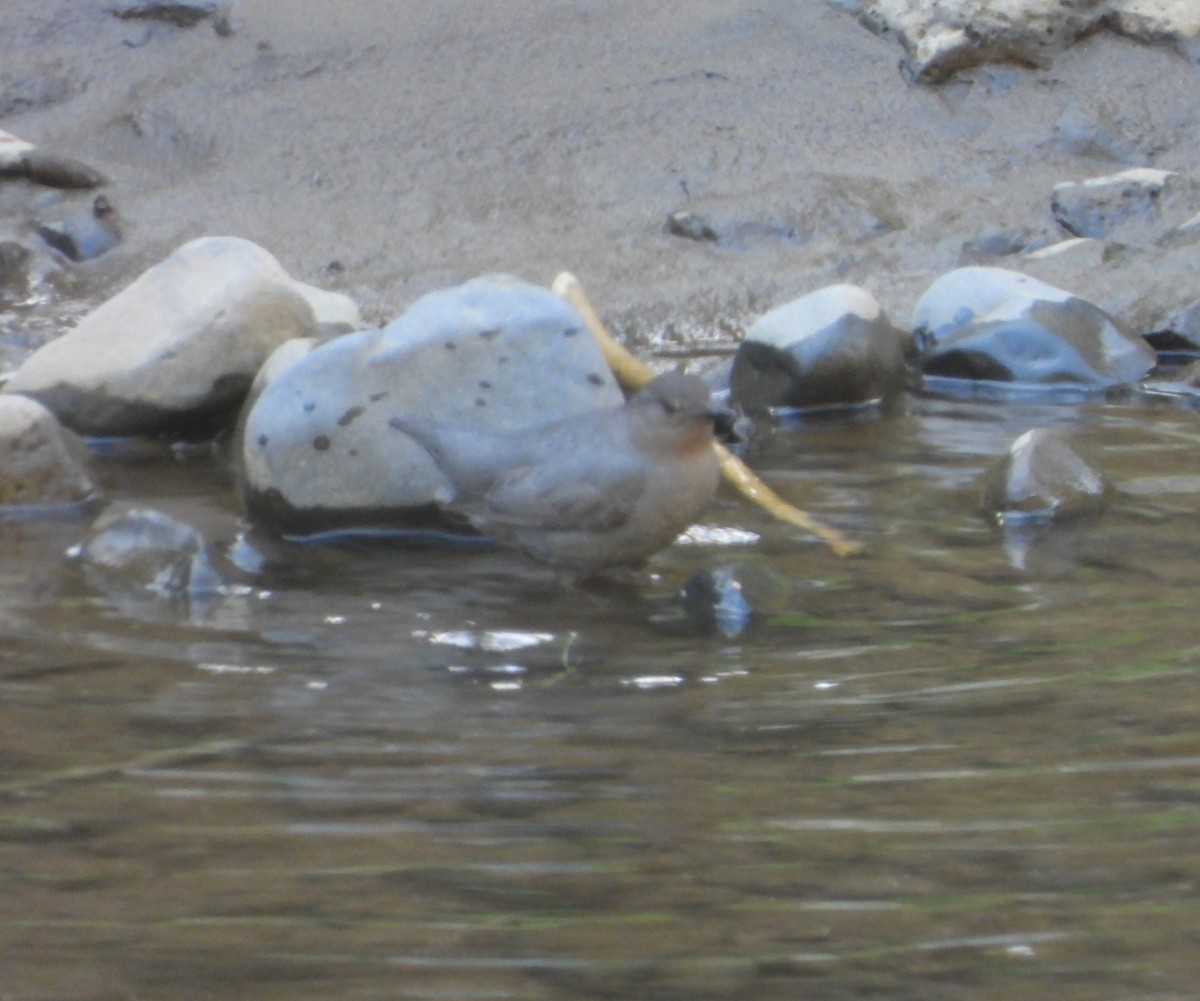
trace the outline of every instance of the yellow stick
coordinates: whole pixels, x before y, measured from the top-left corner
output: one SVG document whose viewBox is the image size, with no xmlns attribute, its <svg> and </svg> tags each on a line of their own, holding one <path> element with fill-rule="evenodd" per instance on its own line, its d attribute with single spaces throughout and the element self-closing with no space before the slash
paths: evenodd
<svg viewBox="0 0 1200 1001">
<path fill-rule="evenodd" d="M 838 556 L 847 556 L 860 551 L 861 545 L 788 503 L 763 482 L 736 456 L 718 442 L 714 443 L 724 477 L 735 489 L 778 519 L 806 530 L 822 539 Z M 580 314 L 592 335 L 600 346 L 609 365 L 620 383 L 630 388 L 638 388 L 652 379 L 656 373 L 613 338 L 596 313 L 577 278 L 564 271 L 556 277 L 552 286 L 554 292 L 573 306 Z"/>
</svg>

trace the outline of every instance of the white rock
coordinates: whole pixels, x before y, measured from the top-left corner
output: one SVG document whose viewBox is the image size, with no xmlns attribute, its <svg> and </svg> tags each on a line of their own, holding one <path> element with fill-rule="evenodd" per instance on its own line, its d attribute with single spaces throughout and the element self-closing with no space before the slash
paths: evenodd
<svg viewBox="0 0 1200 1001">
<path fill-rule="evenodd" d="M 316 335 L 317 327 L 312 308 L 278 261 L 263 248 L 239 238 L 209 237 L 190 242 L 137 278 L 132 284 L 86 316 L 75 329 L 33 353 L 16 371 L 6 390 L 39 398 L 68 426 L 89 436 L 172 433 L 188 436 L 205 433 L 205 424 L 237 407 L 262 363 L 277 346 L 293 338 Z"/>
</svg>

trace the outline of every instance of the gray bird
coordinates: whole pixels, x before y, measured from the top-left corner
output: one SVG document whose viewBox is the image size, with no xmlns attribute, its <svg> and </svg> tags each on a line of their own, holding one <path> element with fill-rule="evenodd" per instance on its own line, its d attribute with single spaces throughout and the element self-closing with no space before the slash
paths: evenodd
<svg viewBox="0 0 1200 1001">
<path fill-rule="evenodd" d="M 669 372 L 656 378 L 620 406 L 578 414 L 533 427 L 503 432 L 457 429 L 414 417 L 393 417 L 390 426 L 411 436 L 426 450 L 456 490 L 445 507 L 464 516 L 477 530 L 503 544 L 514 546 L 550 564 L 588 572 L 606 567 L 636 564 L 670 544 L 708 505 L 718 486 L 719 466 L 713 447 L 714 412 L 707 386 L 697 377 Z"/>
</svg>

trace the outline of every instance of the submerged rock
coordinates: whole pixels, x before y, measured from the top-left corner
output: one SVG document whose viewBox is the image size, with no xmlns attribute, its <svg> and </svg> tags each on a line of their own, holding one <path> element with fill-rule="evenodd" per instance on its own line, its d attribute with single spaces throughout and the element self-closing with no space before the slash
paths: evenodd
<svg viewBox="0 0 1200 1001">
<path fill-rule="evenodd" d="M 1044 521 L 1094 513 L 1102 507 L 1109 489 L 1104 476 L 1077 453 L 1065 436 L 1053 429 L 1035 428 L 1017 438 L 1003 457 L 989 469 L 984 478 L 982 500 L 983 509 L 1000 522 L 1037 520 Z"/>
<path fill-rule="evenodd" d="M 243 497 L 248 511 L 269 526 L 294 534 L 349 526 L 388 525 L 419 527 L 438 523 L 431 508 L 453 490 L 428 453 L 410 437 L 388 427 L 393 416 L 405 414 L 460 427 L 499 430 L 531 426 L 572 414 L 620 403 L 623 398 L 600 351 L 575 310 L 547 290 L 507 276 L 491 276 L 425 296 L 388 327 L 346 335 L 307 351 L 296 348 L 298 359 L 266 383 L 245 418 L 240 446 Z"/>
<path fill-rule="evenodd" d="M 1137 381 L 1155 365 L 1155 353 L 1143 339 L 1126 333 L 1100 308 L 1063 290 L 1017 272 L 997 268 L 975 267 L 954 270 L 937 279 L 918 301 L 913 318 L 914 343 L 926 375 L 1038 385 L 1078 386 L 1100 388 Z"/>
<path fill-rule="evenodd" d="M 213 568 L 203 539 L 194 528 L 157 510 L 140 507 L 102 520 L 87 540 L 72 551 L 71 555 L 90 571 L 92 581 L 129 589 L 144 590 L 162 598 L 178 597 L 193 593 L 210 593 L 221 585 L 220 577 Z"/>
<path fill-rule="evenodd" d="M 903 388 L 905 369 L 900 332 L 893 327 L 871 294 L 854 285 L 833 285 L 771 310 L 750 327 L 734 358 L 730 381 L 732 400 L 751 413 L 775 407 L 804 408 L 858 404 L 877 401 Z"/>
<path fill-rule="evenodd" d="M 317 326 L 311 306 L 275 258 L 256 244 L 236 238 L 213 237 L 192 241 L 137 278 L 132 284 L 83 318 L 77 327 L 33 353 L 16 371 L 5 390 L 38 398 L 74 431 L 93 436 L 166 435 L 184 438 L 202 437 L 231 422 L 257 370 L 273 349 L 288 339 L 316 334 Z"/>
<path fill-rule="evenodd" d="M 83 443 L 73 434 L 62 427 L 51 412 L 35 401 L 24 397 L 0 395 L 0 516 L 11 516 L 18 510 L 31 514 L 68 506 L 90 506 L 101 499 L 101 490 L 91 475 L 89 459 Z"/>
<path fill-rule="evenodd" d="M 1051 206 L 1055 219 L 1071 234 L 1081 237 L 1104 238 L 1138 246 L 1152 244 L 1200 212 L 1200 184 L 1182 174 L 1163 170 L 1139 168 L 1104 177 L 1058 184 L 1053 191 Z"/>
</svg>

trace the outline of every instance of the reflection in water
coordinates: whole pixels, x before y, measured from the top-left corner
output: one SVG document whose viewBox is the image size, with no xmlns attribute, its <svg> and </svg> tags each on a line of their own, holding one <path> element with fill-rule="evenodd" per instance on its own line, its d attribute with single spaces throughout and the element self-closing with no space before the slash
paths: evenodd
<svg viewBox="0 0 1200 1001">
<path fill-rule="evenodd" d="M 786 496 L 869 544 L 867 556 L 846 561 L 728 498 L 710 511 L 710 528 L 662 555 L 636 580 L 586 588 L 507 553 L 271 543 L 245 532 L 217 460 L 105 466 L 114 491 L 197 526 L 232 583 L 201 605 L 99 590 L 65 554 L 88 530 L 82 521 L 3 525 L 0 828 L 5 850 L 0 899 L 1 994 L 17 998 L 594 998 L 886 998 L 1192 996 L 1197 976 L 1194 908 L 1200 850 L 1196 496 L 1182 471 L 1200 440 L 1196 415 L 1165 407 L 917 399 L 888 417 L 791 425 L 758 441 L 750 460 Z M 978 514 L 978 475 L 1015 437 L 1035 425 L 1056 425 L 1083 439 L 1119 493 L 1100 518 L 1018 534 L 994 526 Z M 727 635 L 686 615 L 678 591 L 699 572 L 727 567 L 758 587 L 746 629 Z"/>
</svg>

